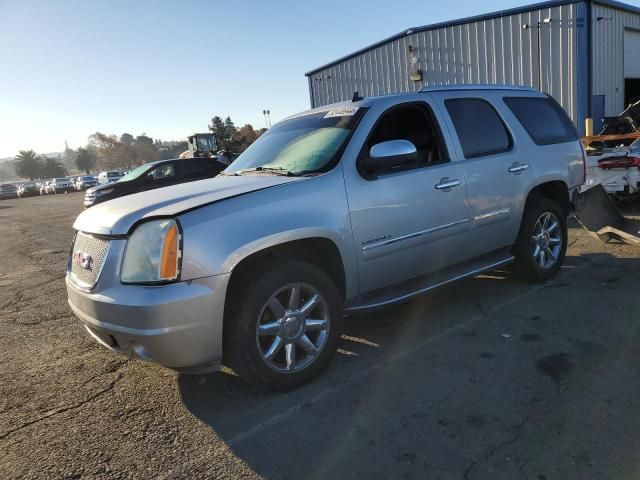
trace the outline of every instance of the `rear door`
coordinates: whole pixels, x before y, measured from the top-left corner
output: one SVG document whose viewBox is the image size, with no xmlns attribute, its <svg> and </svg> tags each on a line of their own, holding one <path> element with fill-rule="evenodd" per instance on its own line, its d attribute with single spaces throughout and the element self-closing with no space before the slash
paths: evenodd
<svg viewBox="0 0 640 480">
<path fill-rule="evenodd" d="M 215 160 L 207 158 L 195 158 L 191 159 L 186 159 L 178 161 L 181 173 L 181 181 L 186 182 L 215 177 L 219 172 L 225 168 L 225 166 Z"/>
<path fill-rule="evenodd" d="M 473 223 L 472 241 L 468 245 L 475 255 L 485 254 L 513 244 L 519 231 L 525 200 L 534 176 L 526 146 L 519 141 L 519 137 L 504 119 L 499 110 L 501 99 L 497 92 L 482 93 L 461 91 L 434 94 L 446 115 L 454 140 L 455 149 L 461 159 L 467 182 L 470 216 Z"/>
<path fill-rule="evenodd" d="M 446 131 L 440 128 L 440 122 L 427 94 L 414 95 L 415 100 L 400 104 L 390 101 L 377 103 L 364 117 L 353 142 L 358 150 L 356 162 L 344 164 L 345 181 L 359 270 L 359 289 L 362 293 L 419 276 L 468 259 L 465 236 L 470 226 L 464 176 L 461 163 L 449 156 Z M 370 174 L 361 170 L 361 161 L 374 145 L 389 140 L 408 140 L 416 146 L 419 158 L 415 163 L 388 171 L 381 171 Z"/>
</svg>

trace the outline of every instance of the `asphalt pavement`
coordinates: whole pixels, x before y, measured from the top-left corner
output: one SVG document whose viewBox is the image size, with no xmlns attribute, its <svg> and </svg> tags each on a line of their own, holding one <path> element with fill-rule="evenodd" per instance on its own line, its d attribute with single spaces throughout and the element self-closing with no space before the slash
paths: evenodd
<svg viewBox="0 0 640 480">
<path fill-rule="evenodd" d="M 519 281 L 507 269 L 449 286 L 400 306 L 347 318 L 341 350 L 327 372 L 315 382 L 289 394 L 261 394 L 228 371 L 193 377 L 114 354 L 93 342 L 67 307 L 64 278 L 74 218 L 81 210 L 81 193 L 0 201 L 0 479 L 105 478 L 262 478 L 277 479 L 324 478 L 461 479 L 640 479 L 640 249 L 622 244 L 603 244 L 573 225 L 565 268 L 553 281 L 533 285 Z"/>
</svg>

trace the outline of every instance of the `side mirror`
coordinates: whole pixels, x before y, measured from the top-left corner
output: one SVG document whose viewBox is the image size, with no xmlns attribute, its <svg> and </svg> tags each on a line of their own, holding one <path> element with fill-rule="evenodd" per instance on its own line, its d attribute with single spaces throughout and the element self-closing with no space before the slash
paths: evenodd
<svg viewBox="0 0 640 480">
<path fill-rule="evenodd" d="M 376 144 L 371 147 L 368 157 L 363 161 L 363 165 L 366 171 L 370 172 L 374 172 L 378 170 L 387 170 L 417 161 L 417 151 L 415 145 L 411 142 L 407 140 L 392 140 Z"/>
</svg>

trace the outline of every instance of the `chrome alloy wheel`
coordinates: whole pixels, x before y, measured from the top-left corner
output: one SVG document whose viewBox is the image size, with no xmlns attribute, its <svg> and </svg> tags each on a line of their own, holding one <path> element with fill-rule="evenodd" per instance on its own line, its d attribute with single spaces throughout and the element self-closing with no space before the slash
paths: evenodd
<svg viewBox="0 0 640 480">
<path fill-rule="evenodd" d="M 561 225 L 557 217 L 552 212 L 543 212 L 535 223 L 532 238 L 532 255 L 537 265 L 542 269 L 549 269 L 555 266 L 559 258 L 562 247 L 562 230 Z"/>
<path fill-rule="evenodd" d="M 330 320 L 330 313 L 328 303 L 320 293 L 312 286 L 304 283 L 295 283 L 283 287 L 273 294 L 262 308 L 258 319 L 256 331 L 256 341 L 261 357 L 270 368 L 283 373 L 299 371 L 311 364 L 320 354 L 327 342 L 329 336 Z"/>
</svg>

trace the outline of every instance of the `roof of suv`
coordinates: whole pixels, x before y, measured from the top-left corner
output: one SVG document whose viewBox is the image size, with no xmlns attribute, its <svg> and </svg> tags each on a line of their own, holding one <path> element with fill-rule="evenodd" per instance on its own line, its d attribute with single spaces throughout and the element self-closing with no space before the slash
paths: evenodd
<svg viewBox="0 0 640 480">
<path fill-rule="evenodd" d="M 407 92 L 365 97 L 355 101 L 349 101 L 349 100 L 321 106 L 286 117 L 283 121 L 290 120 L 295 118 L 312 114 L 319 113 L 348 106 L 361 107 L 368 107 L 382 99 L 412 95 L 419 93 L 448 92 L 459 91 L 507 91 L 538 94 L 543 95 L 534 88 L 526 86 L 505 84 L 456 84 L 452 85 L 439 85 L 424 87 L 417 92 Z"/>
<path fill-rule="evenodd" d="M 512 90 L 534 92 L 538 92 L 533 88 L 528 86 L 505 84 L 453 84 L 449 85 L 438 85 L 423 87 L 418 92 L 451 91 L 464 91 L 468 90 L 472 91 L 479 90 Z"/>
</svg>

